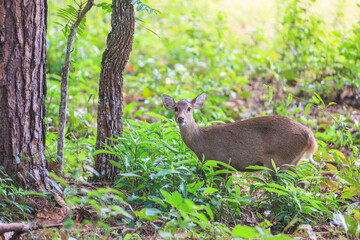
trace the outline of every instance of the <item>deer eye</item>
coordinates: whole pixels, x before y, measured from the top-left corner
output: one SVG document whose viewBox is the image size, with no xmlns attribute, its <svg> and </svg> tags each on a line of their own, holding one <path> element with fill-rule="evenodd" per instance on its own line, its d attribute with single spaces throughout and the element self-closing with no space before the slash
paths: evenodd
<svg viewBox="0 0 360 240">
<path fill-rule="evenodd" d="M 187 110 L 189 113 L 191 110 L 191 108 L 189 106 Z"/>
<path fill-rule="evenodd" d="M 173 109 L 176 111 L 178 111 L 178 108 L 176 107 Z"/>
</svg>

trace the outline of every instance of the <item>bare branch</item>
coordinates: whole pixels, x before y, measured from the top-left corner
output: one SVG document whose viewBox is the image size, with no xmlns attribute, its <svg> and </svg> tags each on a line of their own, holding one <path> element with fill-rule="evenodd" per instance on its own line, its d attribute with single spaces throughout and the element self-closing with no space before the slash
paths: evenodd
<svg viewBox="0 0 360 240">
<path fill-rule="evenodd" d="M 30 223 L 10 223 L 8 224 L 4 223 L 0 223 L 0 234 L 3 234 L 9 232 L 22 232 L 31 231 L 39 229 L 48 228 L 58 227 L 62 227 L 63 225 L 62 223 L 54 224 L 42 225 L 37 222 L 32 222 Z"/>
</svg>

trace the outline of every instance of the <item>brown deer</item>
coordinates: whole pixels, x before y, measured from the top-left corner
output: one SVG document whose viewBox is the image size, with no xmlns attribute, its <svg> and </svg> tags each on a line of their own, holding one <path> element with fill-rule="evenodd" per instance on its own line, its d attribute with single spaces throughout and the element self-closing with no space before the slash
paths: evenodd
<svg viewBox="0 0 360 240">
<path fill-rule="evenodd" d="M 193 110 L 202 108 L 206 95 L 202 93 L 190 102 L 183 100 L 176 102 L 170 95 L 162 94 L 162 101 L 166 109 L 175 111 L 175 119 L 179 127 L 182 139 L 185 143 L 197 156 L 201 160 L 215 160 L 227 163 L 239 171 L 252 171 L 245 168 L 249 166 L 256 165 L 264 166 L 272 169 L 272 159 L 275 163 L 279 168 L 285 164 L 296 165 L 305 153 L 312 159 L 312 154 L 317 150 L 317 143 L 311 130 L 299 123 L 287 117 L 281 116 L 271 116 L 259 117 L 227 124 L 221 124 L 205 127 L 198 127 L 194 121 L 193 114 Z"/>
</svg>

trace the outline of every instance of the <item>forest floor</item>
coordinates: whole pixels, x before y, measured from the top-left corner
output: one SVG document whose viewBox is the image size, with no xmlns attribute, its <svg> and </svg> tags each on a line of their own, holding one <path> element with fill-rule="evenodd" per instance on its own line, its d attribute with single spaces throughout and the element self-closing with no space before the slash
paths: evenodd
<svg viewBox="0 0 360 240">
<path fill-rule="evenodd" d="M 113 234 L 117 232 L 120 234 L 125 230 L 129 233 L 137 233 L 141 239 L 167 239 L 156 235 L 156 226 L 160 227 L 166 225 L 166 220 L 157 219 L 146 223 L 132 229 L 127 226 L 109 225 L 111 232 L 110 236 L 106 233 L 109 229 L 96 227 L 94 224 L 97 220 L 97 211 L 92 205 L 85 207 L 76 207 L 72 208 L 74 224 L 72 228 L 59 230 L 60 235 L 65 237 L 82 235 L 87 238 L 91 238 L 91 236 L 97 236 L 97 238 L 110 239 L 117 238 Z M 245 89 L 251 93 L 251 97 L 243 98 L 231 98 L 227 105 L 233 108 L 238 108 L 240 105 L 249 111 L 244 111 L 238 116 L 231 116 L 235 119 L 240 118 L 240 119 L 247 118 L 251 115 L 261 116 L 260 112 L 254 114 L 255 109 L 260 110 L 263 112 L 271 111 L 271 105 L 267 104 L 268 90 L 263 88 L 263 84 L 267 82 L 259 80 L 253 80 Z M 309 114 L 315 119 L 320 115 L 318 122 L 331 125 L 332 120 L 331 115 L 341 114 L 345 115 L 350 114 L 352 118 L 352 123 L 360 122 L 360 109 L 358 104 L 357 95 L 350 91 L 350 93 L 344 93 L 340 96 L 335 96 L 327 101 L 337 101 L 341 100 L 339 104 L 333 105 L 325 109 L 316 108 L 312 108 Z M 333 222 L 318 222 L 314 227 L 304 223 L 299 226 L 295 220 L 287 229 L 288 236 L 297 239 L 344 239 L 337 225 Z M 260 224 L 266 216 L 267 211 L 257 207 L 244 205 L 241 209 L 241 215 L 238 220 L 244 225 L 251 226 L 256 226 Z M 71 179 L 62 179 L 71 187 L 80 191 L 91 191 L 103 187 L 107 187 L 107 183 L 91 182 L 84 184 L 74 184 Z M 52 231 L 48 229 L 42 229 L 28 234 L 26 238 L 40 239 L 41 238 L 51 238 Z M 275 89 L 273 93 L 273 102 L 284 100 L 284 93 Z M 141 103 L 145 100 L 140 96 L 133 96 L 127 95 L 125 101 L 128 103 L 135 101 Z M 178 230 L 175 235 L 176 239 L 188 238 L 185 232 Z M 294 96 L 295 101 L 292 103 L 298 107 L 304 106 L 307 104 L 297 104 L 305 100 Z M 336 174 L 327 173 L 326 176 L 329 181 L 338 181 Z M 133 211 L 141 210 L 142 206 L 137 206 L 137 210 L 126 204 L 121 206 L 126 210 Z M 232 184 L 238 184 L 242 192 L 249 192 L 249 187 L 239 184 L 235 180 Z M 346 203 L 349 204 L 360 202 L 360 195 L 357 195 Z M 252 198 L 257 199 L 263 194 L 260 190 L 251 195 Z M 338 149 L 346 156 L 351 155 L 345 147 Z M 316 166 L 319 169 L 326 170 L 326 163 L 325 162 Z M 277 224 L 274 216 L 268 219 L 273 226 Z M 266 180 L 260 172 L 252 176 Z M 329 192 L 330 190 L 320 186 L 321 192 Z M 230 228 L 236 224 L 228 220 L 227 224 Z M 129 192 L 118 189 L 125 195 L 130 197 Z M 108 222 L 113 223 L 120 220 L 116 217 Z M 350 128 L 349 131 L 355 134 L 356 128 Z M 243 177 L 242 172 L 235 175 L 239 178 Z M 324 120 L 324 115 L 328 116 L 328 120 Z M 255 181 L 248 180 L 249 185 Z M 148 118 L 147 121 L 151 122 L 152 118 Z M 33 216 L 35 221 L 37 220 L 36 216 Z M 292 91 L 296 91 L 295 87 Z M 360 155 L 358 159 L 360 162 Z"/>
</svg>

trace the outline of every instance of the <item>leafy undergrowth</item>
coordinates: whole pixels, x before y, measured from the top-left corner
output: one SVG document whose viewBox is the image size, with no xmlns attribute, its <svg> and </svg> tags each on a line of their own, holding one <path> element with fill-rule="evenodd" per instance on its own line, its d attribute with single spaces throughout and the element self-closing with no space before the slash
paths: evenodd
<svg viewBox="0 0 360 240">
<path fill-rule="evenodd" d="M 275 183 L 266 173 L 237 173 L 229 167 L 228 173 L 233 176 L 226 182 L 217 176 L 221 172 L 214 167 L 225 164 L 214 161 L 200 162 L 195 156 L 183 143 L 176 125 L 173 121 L 148 123 L 144 121 L 126 120 L 124 138 L 118 138 L 116 147 L 94 153 L 106 152 L 117 155 L 122 161 L 115 163 L 119 170 L 119 178 L 112 188 L 105 183 L 84 183 L 84 178 L 78 179 L 74 173 L 68 181 L 60 181 L 56 188 L 61 190 L 72 210 L 71 217 L 65 222 L 62 230 L 47 230 L 34 234 L 39 237 L 52 236 L 63 236 L 86 239 L 116 238 L 120 235 L 125 239 L 177 239 L 181 238 L 202 239 L 256 238 L 265 239 L 290 239 L 294 237 L 310 237 L 355 239 L 359 238 L 359 195 L 360 191 L 359 182 L 360 168 L 358 164 L 356 140 L 347 127 L 348 122 L 336 119 L 337 125 L 329 126 L 320 133 L 316 133 L 319 149 L 314 158 L 314 164 L 304 161 L 298 166 L 293 166 L 297 172 L 276 170 L 278 179 Z M 329 145 L 345 145 L 345 153 L 329 148 Z M 84 172 L 91 170 L 91 164 L 81 163 Z M 167 119 L 161 115 L 151 113 L 151 118 Z M 272 171 L 262 166 L 254 169 Z M 325 134 L 328 130 L 334 134 Z M 335 136 L 328 140 L 329 135 Z"/>
<path fill-rule="evenodd" d="M 61 230 L 48 229 L 32 233 L 35 238 L 49 237 L 56 238 L 67 237 L 91 239 L 116 238 L 120 236 L 125 239 L 177 239 L 181 238 L 204 239 L 254 238 L 267 239 L 290 239 L 296 237 L 310 237 L 354 239 L 359 238 L 359 196 L 360 190 L 359 179 L 360 167 L 358 163 L 359 127 L 357 120 L 326 111 L 332 106 L 322 106 L 322 99 L 315 96 L 313 100 L 314 110 L 306 110 L 302 104 L 296 107 L 295 100 L 277 101 L 269 105 L 270 109 L 281 109 L 280 113 L 285 113 L 293 118 L 310 126 L 315 125 L 320 127 L 315 133 L 319 146 L 313 163 L 304 161 L 298 166 L 293 166 L 297 172 L 276 170 L 277 182 L 272 181 L 267 172 L 257 173 L 238 173 L 229 168 L 228 174 L 233 176 L 226 182 L 217 176 L 220 172 L 215 167 L 222 163 L 214 161 L 201 162 L 184 144 L 175 123 L 162 115 L 151 112 L 145 113 L 149 118 L 162 120 L 162 122 L 149 122 L 138 120 L 126 120 L 124 137 L 117 139 L 117 147 L 92 153 L 97 154 L 104 151 L 118 156 L 121 161 L 115 164 L 119 170 L 119 178 L 112 187 L 105 183 L 96 183 L 88 182 L 93 173 L 90 142 L 88 148 L 78 149 L 74 146 L 73 158 L 69 158 L 66 169 L 66 179 L 61 179 L 52 173 L 54 187 L 63 194 L 72 213 Z M 32 210 L 17 204 L 19 197 L 25 198 L 27 193 L 9 188 L 11 181 L 4 178 L 1 191 L 10 199 L 4 206 L 12 207 L 4 210 L 26 212 Z M 303 112 L 318 112 L 328 115 L 328 122 L 323 117 L 321 126 L 315 118 L 310 121 L 303 117 Z M 205 121 L 199 125 L 210 125 L 216 123 Z M 263 95 L 264 101 L 269 101 L 270 95 Z M 262 167 L 255 167 L 259 170 L 272 170 Z M 84 145 L 75 141 L 72 144 Z M 83 141 L 89 138 L 79 137 Z"/>
</svg>

